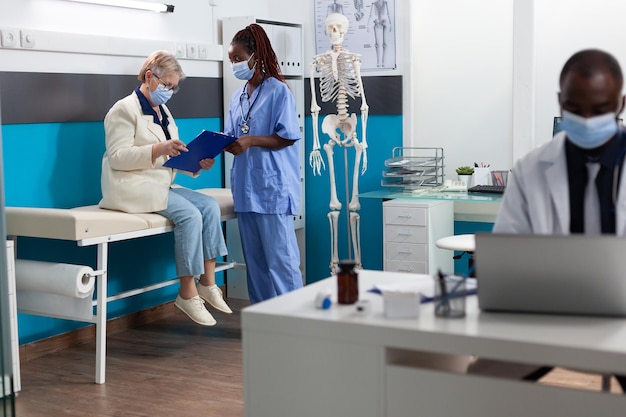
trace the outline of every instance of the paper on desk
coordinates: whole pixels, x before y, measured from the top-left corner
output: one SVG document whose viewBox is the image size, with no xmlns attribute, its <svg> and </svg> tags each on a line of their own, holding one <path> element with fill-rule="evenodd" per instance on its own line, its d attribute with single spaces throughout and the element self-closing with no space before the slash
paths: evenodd
<svg viewBox="0 0 626 417">
<path fill-rule="evenodd" d="M 371 292 L 382 294 L 419 294 L 422 302 L 432 301 L 435 295 L 435 285 L 434 278 L 427 276 L 422 276 L 411 280 L 392 284 L 375 284 Z M 477 282 L 475 278 L 466 278 L 466 295 L 476 294 Z"/>
</svg>

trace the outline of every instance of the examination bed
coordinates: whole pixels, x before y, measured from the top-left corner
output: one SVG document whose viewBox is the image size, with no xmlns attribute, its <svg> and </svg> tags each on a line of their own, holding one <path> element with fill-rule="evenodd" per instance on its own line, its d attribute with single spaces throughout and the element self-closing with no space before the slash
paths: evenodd
<svg viewBox="0 0 626 417">
<path fill-rule="evenodd" d="M 178 278 L 124 292 L 107 297 L 108 243 L 168 233 L 173 230 L 172 224 L 163 216 L 156 214 L 133 214 L 103 209 L 95 205 L 67 209 L 44 208 L 6 207 L 7 236 L 44 238 L 74 241 L 81 247 L 97 245 L 97 264 L 94 273 L 96 277 L 96 290 L 92 304 L 96 311 L 89 319 L 81 319 L 74 317 L 65 317 L 57 313 L 33 312 L 21 310 L 18 302 L 18 311 L 29 313 L 94 323 L 96 328 L 96 363 L 95 382 L 101 384 L 105 382 L 106 354 L 106 335 L 107 303 L 177 283 Z M 215 198 L 219 203 L 222 221 L 236 218 L 231 190 L 222 188 L 204 188 L 197 191 Z M 216 271 L 246 266 L 235 262 L 218 263 Z"/>
</svg>

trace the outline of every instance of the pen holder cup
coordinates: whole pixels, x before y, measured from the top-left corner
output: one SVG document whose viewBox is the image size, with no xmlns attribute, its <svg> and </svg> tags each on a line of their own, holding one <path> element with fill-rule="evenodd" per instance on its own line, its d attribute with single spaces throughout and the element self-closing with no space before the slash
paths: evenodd
<svg viewBox="0 0 626 417">
<path fill-rule="evenodd" d="M 474 168 L 474 185 L 489 185 L 490 169 L 491 168 L 485 167 L 481 168 Z"/>
<path fill-rule="evenodd" d="M 452 275 L 446 275 L 441 278 L 435 278 L 435 296 L 434 300 L 435 316 L 449 318 L 458 318 L 465 317 L 466 313 L 466 282 L 464 277 Z"/>
<path fill-rule="evenodd" d="M 509 172 L 505 170 L 497 170 L 491 172 L 491 176 L 492 184 L 495 185 L 501 186 L 505 186 L 507 185 L 508 177 Z"/>
</svg>

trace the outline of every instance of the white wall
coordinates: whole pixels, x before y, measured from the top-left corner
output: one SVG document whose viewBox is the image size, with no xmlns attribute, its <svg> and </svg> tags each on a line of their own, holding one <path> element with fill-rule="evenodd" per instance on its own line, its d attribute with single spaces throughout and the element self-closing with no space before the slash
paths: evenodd
<svg viewBox="0 0 626 417">
<path fill-rule="evenodd" d="M 623 71 L 626 71 L 626 36 L 624 32 L 624 17 L 626 13 L 626 2 L 613 0 L 549 0 L 551 1 L 535 1 L 536 53 L 537 70 L 536 79 L 536 141 L 538 145 L 547 142 L 551 137 L 553 117 L 559 115 L 557 96 L 559 88 L 558 81 L 561 69 L 566 60 L 579 49 L 596 48 L 602 49 L 614 55 L 620 63 Z"/>
<path fill-rule="evenodd" d="M 613 0 L 543 0 L 481 0 L 470 2 L 459 0 L 415 0 L 410 2 L 410 26 L 411 48 L 407 51 L 411 60 L 411 99 L 405 107 L 405 118 L 408 124 L 404 143 L 408 146 L 443 146 L 446 158 L 446 176 L 454 178 L 454 167 L 480 161 L 489 162 L 493 168 L 509 168 L 520 156 L 551 139 L 553 117 L 559 115 L 557 99 L 559 73 L 564 63 L 574 52 L 586 48 L 601 48 L 615 55 L 626 71 L 626 44 L 623 33 L 623 17 L 626 13 L 626 3 Z"/>
<path fill-rule="evenodd" d="M 428 147 L 443 147 L 446 165 L 446 178 L 456 178 L 454 168 L 460 165 L 471 165 L 475 162 L 486 162 L 496 169 L 505 169 L 509 167 L 512 152 L 513 36 L 513 0 L 481 0 L 470 2 L 463 0 L 421 0 L 410 3 L 411 35 L 411 48 L 406 51 L 412 61 L 411 80 L 412 99 L 404 116 L 411 121 L 405 137 L 405 146 Z"/>
</svg>

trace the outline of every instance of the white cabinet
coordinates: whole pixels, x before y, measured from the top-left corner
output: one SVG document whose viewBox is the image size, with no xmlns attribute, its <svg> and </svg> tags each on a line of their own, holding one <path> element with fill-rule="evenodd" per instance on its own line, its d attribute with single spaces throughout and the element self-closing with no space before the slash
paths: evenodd
<svg viewBox="0 0 626 417">
<path fill-rule="evenodd" d="M 454 203 L 450 201 L 408 200 L 396 199 L 383 202 L 383 210 L 384 226 L 383 230 L 384 248 L 384 270 L 399 272 L 434 274 L 439 269 L 445 272 L 452 272 L 454 267 L 451 251 L 439 249 L 435 246 L 435 242 L 442 237 L 453 235 L 454 229 Z"/>
<path fill-rule="evenodd" d="M 280 22 L 257 20 L 257 23 L 263 27 L 267 34 L 271 42 L 283 75 L 288 76 L 303 76 L 302 29 L 299 25 L 284 24 Z"/>
</svg>

